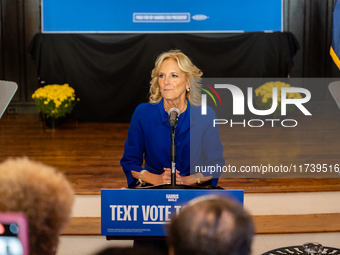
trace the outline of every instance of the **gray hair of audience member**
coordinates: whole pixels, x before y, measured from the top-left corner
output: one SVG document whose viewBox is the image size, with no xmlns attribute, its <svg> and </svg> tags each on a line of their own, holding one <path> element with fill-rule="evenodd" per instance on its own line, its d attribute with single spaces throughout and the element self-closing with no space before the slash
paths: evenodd
<svg viewBox="0 0 340 255">
<path fill-rule="evenodd" d="M 29 239 L 30 255 L 48 255 L 56 253 L 60 232 L 70 219 L 72 205 L 74 200 L 74 192 L 70 184 L 64 175 L 52 167 L 24 158 L 8 159 L 0 164 L 0 212 L 22 212 L 27 216 L 29 225 Z"/>
<path fill-rule="evenodd" d="M 222 196 L 203 196 L 189 202 L 178 215 L 173 218 L 168 230 L 168 235 L 169 253 L 177 255 L 185 254 L 189 255 L 249 255 L 251 252 L 251 245 L 254 234 L 254 226 L 251 216 L 245 211 L 240 203 Z"/>
</svg>

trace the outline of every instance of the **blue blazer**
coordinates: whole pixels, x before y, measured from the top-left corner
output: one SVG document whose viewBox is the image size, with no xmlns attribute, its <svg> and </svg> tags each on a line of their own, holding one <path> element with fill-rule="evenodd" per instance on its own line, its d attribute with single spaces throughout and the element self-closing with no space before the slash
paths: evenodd
<svg viewBox="0 0 340 255">
<path fill-rule="evenodd" d="M 170 153 L 171 137 L 170 139 L 171 128 L 168 122 L 168 113 L 164 110 L 163 99 L 158 104 L 144 103 L 140 104 L 136 109 L 132 117 L 125 146 L 124 154 L 120 162 L 126 176 L 129 187 L 136 187 L 138 183 L 131 174 L 131 170 L 139 172 L 144 169 L 155 174 L 161 174 L 164 167 L 170 168 Z M 175 142 L 177 149 L 176 168 L 180 173 L 181 176 L 189 176 L 190 172 L 195 173 L 195 167 L 205 165 L 219 165 L 223 167 L 225 163 L 223 156 L 223 147 L 219 137 L 218 127 L 213 127 L 212 121 L 216 116 L 213 110 L 208 106 L 207 115 L 201 116 L 201 107 L 192 106 L 188 102 L 187 110 L 179 116 L 178 123 L 175 130 L 176 134 Z M 213 178 L 211 185 L 216 186 L 219 178 Z"/>
</svg>

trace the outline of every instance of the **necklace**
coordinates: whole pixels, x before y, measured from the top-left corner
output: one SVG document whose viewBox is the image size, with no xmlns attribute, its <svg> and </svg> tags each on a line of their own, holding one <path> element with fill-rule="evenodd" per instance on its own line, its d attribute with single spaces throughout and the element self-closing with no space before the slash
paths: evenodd
<svg viewBox="0 0 340 255">
<path fill-rule="evenodd" d="M 185 101 L 185 105 L 180 109 L 179 108 L 180 113 L 182 113 L 186 110 L 187 106 L 187 101 Z M 164 106 L 165 111 L 167 112 L 172 108 L 174 107 L 166 107 Z"/>
</svg>

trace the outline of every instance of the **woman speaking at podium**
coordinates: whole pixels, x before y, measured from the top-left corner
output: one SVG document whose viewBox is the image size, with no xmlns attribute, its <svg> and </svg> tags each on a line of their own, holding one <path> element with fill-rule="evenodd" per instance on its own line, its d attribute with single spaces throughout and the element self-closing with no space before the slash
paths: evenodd
<svg viewBox="0 0 340 255">
<path fill-rule="evenodd" d="M 193 120 L 194 116 L 200 116 L 200 107 L 201 101 L 200 90 L 196 87 L 200 84 L 194 82 L 190 83 L 192 78 L 199 79 L 203 74 L 191 61 L 187 56 L 178 50 L 173 50 L 159 55 L 152 70 L 149 103 L 142 103 L 136 109 L 132 117 L 121 163 L 130 188 L 140 185 L 157 185 L 171 183 L 170 154 L 171 139 L 170 138 L 171 128 L 168 122 L 168 113 L 170 109 L 177 108 L 179 112 L 178 122 L 176 128 L 176 137 L 175 142 L 177 151 L 176 166 L 176 184 L 195 185 L 217 185 L 218 179 L 211 176 L 205 176 L 201 173 L 191 173 L 194 169 L 189 169 L 194 157 L 198 165 L 217 165 L 224 167 L 223 147 L 220 141 L 218 129 L 213 127 L 212 119 L 216 118 L 215 114 L 209 106 L 208 109 L 209 120 L 202 123 Z M 190 130 L 196 125 L 200 129 L 190 145 Z M 207 141 L 215 141 L 212 148 Z M 190 149 L 193 156 L 190 160 Z"/>
</svg>

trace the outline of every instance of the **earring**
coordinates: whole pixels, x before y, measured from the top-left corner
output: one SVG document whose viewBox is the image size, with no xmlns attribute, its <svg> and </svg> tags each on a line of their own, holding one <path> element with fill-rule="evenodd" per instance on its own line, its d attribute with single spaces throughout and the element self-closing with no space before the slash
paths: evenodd
<svg viewBox="0 0 340 255">
<path fill-rule="evenodd" d="M 187 89 L 188 93 L 190 90 L 188 87 Z"/>
</svg>

